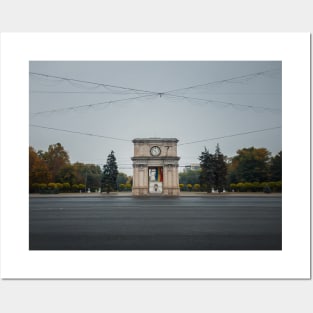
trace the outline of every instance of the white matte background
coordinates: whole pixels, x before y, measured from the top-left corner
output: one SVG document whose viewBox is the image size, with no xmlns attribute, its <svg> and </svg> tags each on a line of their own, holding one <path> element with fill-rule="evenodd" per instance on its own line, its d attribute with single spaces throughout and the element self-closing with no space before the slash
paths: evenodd
<svg viewBox="0 0 313 313">
<path fill-rule="evenodd" d="M 99 312 L 107 311 L 112 312 L 188 312 L 192 311 L 201 312 L 213 311 L 218 312 L 311 312 L 313 308 L 311 299 L 313 292 L 312 281 L 164 281 L 44 281 L 0 281 L 0 309 L 4 312 L 84 312 L 88 311 Z M 187 6 L 185 1 L 130 1 L 115 1 L 111 4 L 101 1 L 91 1 L 81 4 L 77 1 L 54 1 L 49 4 L 45 2 L 31 0 L 26 2 L 12 0 L 0 9 L 0 31 L 7 31 L 211 31 L 312 31 L 311 5 L 309 1 L 298 1 L 292 4 L 286 1 L 263 1 L 258 3 L 249 1 L 219 1 L 213 4 L 206 1 L 194 1 Z M 306 135 L 304 142 L 298 137 L 299 144 L 295 148 L 295 154 L 302 145 L 309 145 Z M 299 199 L 299 206 L 303 205 Z"/>
<path fill-rule="evenodd" d="M 28 160 L 27 156 L 29 112 L 28 105 L 29 86 L 28 81 L 29 60 L 193 60 L 282 60 L 283 84 L 282 92 L 283 106 L 283 148 L 284 152 L 283 171 L 294 167 L 294 148 L 298 143 L 298 138 L 309 138 L 309 33 L 267 34 L 263 33 L 219 34 L 190 33 L 178 34 L 149 34 L 145 33 L 137 34 L 83 34 L 38 33 L 26 34 L 16 33 L 12 34 L 6 33 L 2 36 L 1 74 L 3 90 L 0 97 L 3 102 L 1 126 L 3 130 L 1 138 L 3 147 L 2 162 L 11 166 L 2 166 L 3 184 L 1 202 L 3 206 L 1 212 L 2 219 L 1 228 L 1 278 L 181 278 L 250 278 L 309 278 L 309 244 L 310 226 L 309 197 L 302 197 L 302 205 L 298 207 L 299 199 L 294 192 L 294 182 L 302 182 L 301 189 L 302 193 L 309 195 L 309 179 L 304 180 L 301 174 L 306 172 L 306 159 L 309 163 L 309 146 L 302 147 L 302 163 L 296 163 L 296 170 L 289 170 L 283 184 L 282 251 L 29 251 L 28 206 L 28 188 L 22 188 L 17 191 L 14 186 L 18 176 L 20 185 L 27 187 L 28 173 Z M 295 129 L 293 124 L 301 121 Z"/>
</svg>

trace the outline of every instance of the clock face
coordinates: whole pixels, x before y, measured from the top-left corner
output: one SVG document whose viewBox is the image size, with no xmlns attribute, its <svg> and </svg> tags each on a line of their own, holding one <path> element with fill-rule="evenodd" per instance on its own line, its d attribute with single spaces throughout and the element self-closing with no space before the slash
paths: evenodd
<svg viewBox="0 0 313 313">
<path fill-rule="evenodd" d="M 151 155 L 153 156 L 157 156 L 161 153 L 161 149 L 157 146 L 153 146 L 150 150 Z"/>
</svg>

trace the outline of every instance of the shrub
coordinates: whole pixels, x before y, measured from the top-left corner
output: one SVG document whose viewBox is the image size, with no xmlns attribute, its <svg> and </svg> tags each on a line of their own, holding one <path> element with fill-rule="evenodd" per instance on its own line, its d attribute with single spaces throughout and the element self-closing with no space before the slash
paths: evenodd
<svg viewBox="0 0 313 313">
<path fill-rule="evenodd" d="M 194 184 L 193 188 L 195 191 L 199 191 L 200 189 L 200 184 Z"/>
<path fill-rule="evenodd" d="M 253 188 L 253 184 L 249 182 L 245 182 L 244 185 L 245 192 L 246 191 L 251 192 Z"/>
<path fill-rule="evenodd" d="M 78 192 L 79 188 L 80 187 L 76 184 L 73 184 L 72 187 L 72 191 L 74 192 Z"/>
<path fill-rule="evenodd" d="M 238 191 L 242 192 L 246 191 L 244 183 L 241 182 L 237 183 L 237 185 Z"/>
<path fill-rule="evenodd" d="M 181 191 L 183 190 L 185 185 L 183 184 L 179 184 L 179 187 Z"/>
<path fill-rule="evenodd" d="M 56 188 L 56 184 L 54 183 L 48 183 L 48 188 L 51 189 L 55 189 Z"/>
<path fill-rule="evenodd" d="M 51 183 L 45 184 L 43 183 L 39 185 L 40 190 L 39 191 L 40 193 L 45 194 L 55 194 L 59 193 L 59 189 L 56 188 L 56 183 Z"/>
<path fill-rule="evenodd" d="M 47 184 L 45 183 L 40 183 L 39 186 L 40 190 L 43 190 L 47 188 Z"/>
<path fill-rule="evenodd" d="M 231 191 L 238 191 L 237 184 L 233 183 L 231 183 L 230 186 Z"/>
<path fill-rule="evenodd" d="M 38 183 L 33 183 L 31 186 L 31 190 L 29 191 L 34 192 L 39 192 L 40 190 L 40 184 Z"/>
<path fill-rule="evenodd" d="M 282 192 L 282 181 L 277 181 L 276 184 L 276 192 Z"/>
<path fill-rule="evenodd" d="M 282 184 L 281 180 L 276 182 L 261 182 L 263 183 L 257 182 L 251 182 L 253 183 L 247 182 L 241 182 L 236 184 L 231 182 L 230 186 L 231 190 L 243 192 L 249 191 L 250 192 L 262 192 L 262 191 L 267 193 L 274 192 L 281 192 L 282 188 Z"/>
<path fill-rule="evenodd" d="M 252 182 L 254 183 L 250 183 L 252 184 L 251 191 L 255 192 L 263 190 L 262 189 L 261 184 L 258 182 Z"/>
<path fill-rule="evenodd" d="M 71 186 L 70 185 L 69 183 L 63 183 L 63 191 L 66 192 L 70 191 Z"/>
<path fill-rule="evenodd" d="M 128 191 L 130 191 L 132 187 L 133 186 L 129 183 L 125 184 L 125 189 Z"/>
<path fill-rule="evenodd" d="M 61 183 L 56 183 L 55 186 L 56 189 L 61 190 L 63 189 L 63 184 Z"/>
<path fill-rule="evenodd" d="M 192 189 L 192 184 L 187 184 L 187 187 L 190 192 Z"/>
<path fill-rule="evenodd" d="M 84 191 L 86 186 L 84 184 L 80 184 L 79 183 L 78 188 L 80 191 Z"/>
</svg>

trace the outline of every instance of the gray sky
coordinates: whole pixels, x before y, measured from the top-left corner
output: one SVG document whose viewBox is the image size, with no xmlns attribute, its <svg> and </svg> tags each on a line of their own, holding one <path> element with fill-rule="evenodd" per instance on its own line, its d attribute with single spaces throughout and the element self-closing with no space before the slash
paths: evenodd
<svg viewBox="0 0 313 313">
<path fill-rule="evenodd" d="M 110 139 L 30 126 L 30 145 L 37 150 L 47 150 L 49 145 L 60 142 L 69 153 L 71 162 L 95 163 L 102 166 L 111 150 L 115 151 L 120 171 L 132 175 L 131 158 L 133 154 L 133 146 L 131 139 L 139 137 L 174 137 L 179 139 L 178 154 L 181 158 L 180 166 L 199 162 L 198 157 L 206 146 L 213 153 L 218 142 L 222 153 L 230 157 L 235 155 L 237 150 L 246 147 L 265 147 L 274 155 L 282 149 L 281 129 L 275 129 L 243 135 L 223 138 L 190 144 L 185 143 L 276 127 L 282 125 L 281 108 L 281 62 L 277 61 L 245 61 L 210 62 L 206 61 L 172 62 L 158 61 L 146 62 L 124 61 L 52 62 L 32 61 L 30 65 L 30 72 L 135 89 L 149 91 L 145 93 L 133 90 L 90 84 L 30 74 L 30 124 L 53 128 L 116 138 L 125 140 Z M 142 97 L 137 99 L 113 102 L 117 100 Z M 199 87 L 178 90 L 193 86 Z M 173 90 L 170 94 L 161 94 Z"/>
</svg>

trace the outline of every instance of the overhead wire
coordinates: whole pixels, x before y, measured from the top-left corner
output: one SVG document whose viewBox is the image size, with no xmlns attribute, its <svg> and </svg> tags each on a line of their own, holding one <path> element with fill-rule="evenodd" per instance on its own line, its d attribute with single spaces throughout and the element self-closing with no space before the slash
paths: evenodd
<svg viewBox="0 0 313 313">
<path fill-rule="evenodd" d="M 87 133 L 78 131 L 74 131 L 70 130 L 56 128 L 45 126 L 33 124 L 30 124 L 31 127 L 35 127 L 45 129 L 58 131 L 76 134 L 90 136 L 108 139 L 117 140 L 121 141 L 132 142 L 132 140 L 131 139 L 119 138 L 107 136 L 100 135 L 91 133 Z M 281 128 L 281 126 L 277 126 L 275 127 L 267 128 L 265 129 L 255 130 L 244 132 L 229 135 L 225 135 L 223 136 L 204 139 L 178 144 L 178 146 L 187 145 L 197 143 L 214 140 L 233 137 L 243 135 L 267 131 Z"/>
<path fill-rule="evenodd" d="M 218 103 L 223 104 L 234 107 L 236 106 L 241 107 L 246 107 L 252 109 L 260 109 L 274 111 L 279 110 L 279 109 L 261 106 L 257 106 L 241 104 L 237 103 L 230 102 L 218 100 L 209 99 L 197 98 L 179 95 L 171 94 L 167 94 L 164 96 L 167 96 L 185 99 L 186 100 L 194 100 L 209 103 Z"/>
<path fill-rule="evenodd" d="M 71 110 L 75 110 L 83 108 L 90 108 L 96 106 L 107 104 L 111 104 L 119 102 L 135 100 L 141 98 L 151 97 L 155 97 L 155 95 L 144 95 L 140 96 L 127 98 L 118 99 L 114 100 L 110 100 L 101 102 L 94 103 L 82 105 L 68 107 L 50 110 L 36 112 L 32 113 L 32 115 L 36 115 L 49 113 L 53 113 L 63 111 Z"/>
<path fill-rule="evenodd" d="M 251 109 L 256 109 L 256 108 L 274 111 L 280 109 L 258 106 L 247 105 L 218 100 L 198 98 L 175 94 L 175 92 L 188 90 L 215 84 L 221 84 L 229 82 L 234 82 L 237 80 L 246 80 L 261 76 L 278 70 L 276 69 L 266 71 L 248 74 L 227 79 L 201 84 L 191 86 L 167 91 L 165 92 L 158 92 L 132 88 L 113 85 L 69 78 L 58 76 L 49 75 L 41 73 L 30 72 L 31 75 L 38 77 L 52 78 L 54 82 L 67 81 L 73 85 L 73 83 L 89 84 L 95 86 L 94 90 L 100 87 L 107 88 L 114 88 L 111 90 L 106 92 L 76 91 L 51 91 L 29 91 L 33 93 L 96 93 L 135 94 L 140 94 L 140 96 L 126 98 L 122 99 L 110 100 L 101 102 L 69 107 L 51 110 L 36 112 L 32 114 L 54 113 L 60 111 L 81 109 L 82 108 L 89 108 L 100 105 L 134 100 L 142 98 L 158 96 L 159 97 L 165 97 L 210 103 L 219 103 L 233 107 L 245 107 Z M 131 142 L 130 139 L 112 137 L 96 134 L 57 128 L 32 124 L 29 126 L 45 129 L 81 135 L 97 137 L 99 138 Z M 238 133 L 234 134 L 182 143 L 177 145 L 179 146 L 193 144 L 208 141 L 244 135 L 267 131 L 281 128 L 281 126 Z M 113 89 L 118 89 L 121 91 L 115 90 Z"/>
<path fill-rule="evenodd" d="M 152 94 L 159 94 L 156 92 L 148 91 L 146 90 L 138 89 L 127 87 L 109 84 L 94 82 L 85 80 L 81 80 L 73 78 L 64 77 L 60 76 L 50 75 L 42 73 L 34 72 L 29 72 L 30 75 L 32 75 L 50 78 L 58 79 L 70 82 L 75 82 L 87 84 L 95 85 L 99 87 L 109 87 L 126 90 L 137 92 L 143 92 Z"/>
<path fill-rule="evenodd" d="M 244 135 L 261 132 L 277 129 L 279 129 L 282 127 L 280 126 L 275 126 L 277 127 L 273 127 L 264 129 L 256 130 L 245 132 L 244 132 L 218 137 L 209 138 L 195 141 L 187 142 L 179 144 L 177 145 L 179 146 L 186 145 L 203 142 L 220 139 L 233 137 L 237 136 Z"/>
<path fill-rule="evenodd" d="M 119 94 L 126 95 L 141 94 L 145 94 L 147 93 L 141 92 L 137 92 L 117 91 L 64 91 L 58 90 L 54 91 L 40 90 L 30 90 L 30 93 L 35 94 L 96 94 L 94 95 L 101 94 Z"/>
<path fill-rule="evenodd" d="M 56 128 L 45 126 L 33 124 L 30 124 L 31 127 L 34 127 L 38 128 L 51 130 L 63 132 L 69 133 L 82 135 L 96 137 L 107 139 L 117 140 L 121 141 L 130 142 L 133 140 L 123 138 L 119 138 L 107 136 L 100 135 L 91 133 L 87 133 L 78 131 L 74 131 L 70 130 Z"/>
<path fill-rule="evenodd" d="M 224 83 L 242 79 L 252 78 L 264 75 L 264 74 L 273 72 L 279 70 L 278 68 L 274 69 L 258 72 L 248 74 L 234 77 L 226 79 L 214 81 L 206 83 L 195 85 L 190 86 L 181 88 L 174 89 L 167 91 L 166 91 L 161 94 L 166 94 L 179 91 L 192 89 L 196 88 L 210 85 L 215 84 L 222 84 Z"/>
<path fill-rule="evenodd" d="M 261 106 L 248 105 L 219 100 L 198 98 L 184 95 L 178 95 L 174 92 L 180 91 L 184 91 L 213 84 L 222 84 L 228 82 L 233 82 L 236 80 L 245 80 L 260 76 L 277 71 L 278 69 L 270 70 L 243 75 L 221 80 L 191 86 L 183 88 L 175 89 L 169 91 L 161 92 L 150 91 L 141 89 L 137 89 L 126 87 L 94 82 L 64 77 L 45 74 L 44 73 L 30 72 L 30 75 L 36 75 L 34 76 L 44 77 L 72 82 L 76 82 L 95 85 L 98 87 L 101 86 L 107 88 L 116 88 L 129 91 L 140 94 L 140 96 L 135 97 L 101 102 L 92 104 L 88 104 L 74 107 L 69 107 L 45 111 L 38 112 L 32 113 L 35 114 L 52 113 L 60 111 L 71 110 L 76 110 L 76 109 L 92 107 L 98 105 L 112 103 L 129 100 L 138 99 L 142 97 L 149 96 L 170 97 L 168 98 L 174 97 L 194 101 L 199 101 L 207 103 L 219 103 L 236 108 L 242 107 L 248 108 L 253 110 L 258 109 L 273 111 L 279 111 L 280 109 Z"/>
</svg>

